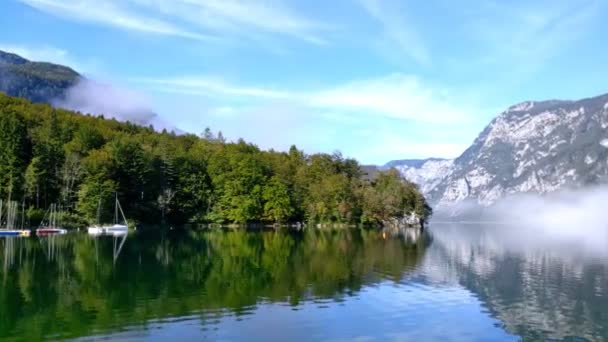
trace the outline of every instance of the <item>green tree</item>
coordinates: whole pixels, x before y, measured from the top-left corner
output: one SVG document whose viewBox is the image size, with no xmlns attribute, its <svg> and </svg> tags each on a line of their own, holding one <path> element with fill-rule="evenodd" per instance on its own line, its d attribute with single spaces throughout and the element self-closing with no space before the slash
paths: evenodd
<svg viewBox="0 0 608 342">
<path fill-rule="evenodd" d="M 294 211 L 289 192 L 288 187 L 275 176 L 273 176 L 264 188 L 263 194 L 263 198 L 265 202 L 264 207 L 264 217 L 270 221 L 280 223 L 286 222 L 292 216 Z"/>
<path fill-rule="evenodd" d="M 27 163 L 29 143 L 27 137 L 27 132 L 25 123 L 22 116 L 13 110 L 0 108 L 0 197 L 10 200 L 19 198 L 22 192 L 23 177 Z"/>
</svg>

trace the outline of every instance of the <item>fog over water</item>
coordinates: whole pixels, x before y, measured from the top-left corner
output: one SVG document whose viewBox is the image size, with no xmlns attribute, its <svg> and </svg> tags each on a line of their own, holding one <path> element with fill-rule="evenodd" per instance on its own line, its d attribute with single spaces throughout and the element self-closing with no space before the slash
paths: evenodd
<svg viewBox="0 0 608 342">
<path fill-rule="evenodd" d="M 448 225 L 452 223 L 458 223 L 463 227 L 462 231 L 467 231 L 466 226 L 484 225 L 483 236 L 490 239 L 497 239 L 508 248 L 518 249 L 534 247 L 557 249 L 573 254 L 601 257 L 608 256 L 608 186 L 599 186 L 581 189 L 561 191 L 543 195 L 533 194 L 522 194 L 510 196 L 501 200 L 489 207 L 482 208 L 469 202 L 460 204 L 458 210 L 460 216 L 447 218 L 439 213 L 432 223 L 438 225 Z"/>
</svg>

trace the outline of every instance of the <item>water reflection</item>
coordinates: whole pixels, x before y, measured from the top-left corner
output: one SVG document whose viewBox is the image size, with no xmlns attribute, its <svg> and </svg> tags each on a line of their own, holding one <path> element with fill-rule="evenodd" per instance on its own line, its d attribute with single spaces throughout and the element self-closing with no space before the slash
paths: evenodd
<svg viewBox="0 0 608 342">
<path fill-rule="evenodd" d="M 13 337 L 30 340 L 84 337 L 116 338 L 262 340 L 354 339 L 461 340 L 542 340 L 575 337 L 592 341 L 608 340 L 608 260 L 600 254 L 569 248 L 574 242 L 545 240 L 529 241 L 524 231 L 506 232 L 498 226 L 466 225 L 434 225 L 429 231 L 390 229 L 380 231 L 359 229 L 284 231 L 219 230 L 136 234 L 128 236 L 92 238 L 86 235 L 73 234 L 40 238 L 0 240 L 1 283 L 0 288 L 0 338 Z"/>
<path fill-rule="evenodd" d="M 196 317 L 200 325 L 207 326 L 228 314 L 243 318 L 259 309 L 261 303 L 283 303 L 297 309 L 309 302 L 319 307 L 338 305 L 364 288 L 388 279 L 399 281 L 408 273 L 414 272 L 423 259 L 430 241 L 427 236 L 403 231 L 383 235 L 378 230 L 344 230 L 330 231 L 310 230 L 297 232 L 281 231 L 202 231 L 138 234 L 131 236 L 96 238 L 75 234 L 16 240 L 4 240 L 2 258 L 4 266 L 2 273 L 3 282 L 0 289 L 0 338 L 17 336 L 30 340 L 87 336 L 173 317 Z"/>
<path fill-rule="evenodd" d="M 531 340 L 561 339 L 575 336 L 586 340 L 608 340 L 608 259 L 603 259 L 582 249 L 567 248 L 567 246 L 577 245 L 578 241 L 557 241 L 546 239 L 530 239 L 525 231 L 517 230 L 505 231 L 502 226 L 462 225 L 435 225 L 433 229 L 435 239 L 432 251 L 425 262 L 425 273 L 429 280 L 436 282 L 458 283 L 473 292 L 502 323 L 507 331 Z"/>
</svg>

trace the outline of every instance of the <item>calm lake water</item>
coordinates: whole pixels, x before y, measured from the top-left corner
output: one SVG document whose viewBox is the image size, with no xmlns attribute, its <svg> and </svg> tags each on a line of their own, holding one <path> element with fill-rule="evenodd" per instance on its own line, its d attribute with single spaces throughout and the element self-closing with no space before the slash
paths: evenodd
<svg viewBox="0 0 608 342">
<path fill-rule="evenodd" d="M 415 230 L 383 232 L 359 229 L 327 231 L 201 231 L 134 234 L 124 238 L 93 238 L 79 234 L 41 238 L 0 239 L 0 339 L 33 341 L 43 339 L 186 340 L 257 340 L 261 341 L 360 340 L 514 341 L 519 340 L 608 340 L 608 241 L 578 241 L 571 236 L 553 239 L 499 226 L 433 224 L 425 234 Z"/>
</svg>

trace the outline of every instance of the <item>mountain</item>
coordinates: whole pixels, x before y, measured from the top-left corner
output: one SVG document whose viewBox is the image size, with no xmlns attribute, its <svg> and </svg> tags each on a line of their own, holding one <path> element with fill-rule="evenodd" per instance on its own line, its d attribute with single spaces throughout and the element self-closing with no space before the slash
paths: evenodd
<svg viewBox="0 0 608 342">
<path fill-rule="evenodd" d="M 394 160 L 387 163 L 381 168 L 386 170 L 386 169 L 402 167 L 416 168 L 417 169 L 421 168 L 425 163 L 430 162 L 437 162 L 444 161 L 447 159 L 437 158 L 428 158 L 426 159 L 410 159 Z"/>
<path fill-rule="evenodd" d="M 404 176 L 417 183 L 435 208 L 452 208 L 457 204 L 468 201 L 485 206 L 491 205 L 501 198 L 515 193 L 547 193 L 558 190 L 608 182 L 608 94 L 576 101 L 553 100 L 536 102 L 530 101 L 514 105 L 498 115 L 480 134 L 469 148 L 460 156 L 453 160 L 406 161 L 400 164 L 391 162 Z"/>
<path fill-rule="evenodd" d="M 65 66 L 43 62 L 35 62 L 31 61 L 12 53 L 0 51 L 0 92 L 6 93 L 7 95 L 25 98 L 33 102 L 39 102 L 50 103 L 51 101 L 63 99 L 66 95 L 67 90 L 75 84 L 81 77 L 77 72 L 70 68 Z"/>
<path fill-rule="evenodd" d="M 395 168 L 407 179 L 419 185 L 421 191 L 426 194 L 432 192 L 451 171 L 454 161 L 452 160 L 437 158 L 430 158 L 426 159 L 415 159 L 397 160 L 389 162 L 380 169 L 386 169 Z"/>
</svg>

